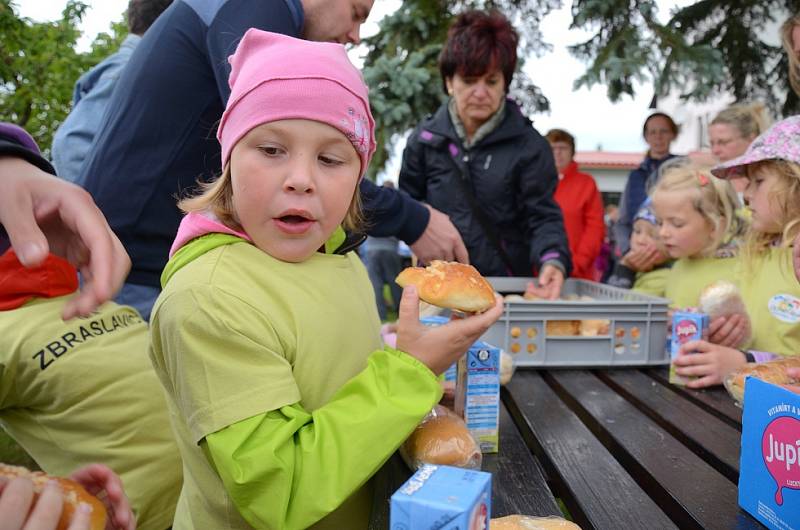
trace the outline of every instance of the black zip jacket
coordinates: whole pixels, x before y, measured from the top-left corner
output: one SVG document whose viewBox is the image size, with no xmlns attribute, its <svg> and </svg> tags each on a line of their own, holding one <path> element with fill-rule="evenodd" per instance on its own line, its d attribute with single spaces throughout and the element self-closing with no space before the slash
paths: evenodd
<svg viewBox="0 0 800 530">
<path fill-rule="evenodd" d="M 399 181 L 400 189 L 448 214 L 464 240 L 472 264 L 485 276 L 499 276 L 530 275 L 546 261 L 557 260 L 564 268 L 566 277 L 571 269 L 571 259 L 561 211 L 553 197 L 557 182 L 557 174 L 550 146 L 513 102 L 507 100 L 505 114 L 499 126 L 467 151 L 455 131 L 445 102 L 432 116 L 418 125 L 409 138 L 404 152 Z M 474 197 L 490 221 L 513 265 L 512 270 L 507 266 L 473 212 L 461 184 L 456 180 L 467 174 Z"/>
</svg>

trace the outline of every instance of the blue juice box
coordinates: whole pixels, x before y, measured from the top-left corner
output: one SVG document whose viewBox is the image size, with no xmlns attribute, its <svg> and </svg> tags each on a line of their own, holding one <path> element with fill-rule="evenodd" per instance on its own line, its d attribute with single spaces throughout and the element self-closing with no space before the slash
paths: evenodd
<svg viewBox="0 0 800 530">
<path fill-rule="evenodd" d="M 479 341 L 472 345 L 465 356 L 460 359 L 458 364 L 454 406 L 456 414 L 463 417 L 468 428 L 478 442 L 482 453 L 497 453 L 499 447 L 500 355 L 500 349 L 483 342 Z"/>
<path fill-rule="evenodd" d="M 420 322 L 427 326 L 434 327 L 442 325 L 450 321 L 449 318 L 441 316 L 429 316 L 420 318 Z M 443 375 L 443 381 L 455 384 L 457 376 L 457 363 L 453 363 Z"/>
<path fill-rule="evenodd" d="M 738 503 L 741 507 L 769 528 L 776 530 L 800 529 L 800 395 L 778 386 L 767 383 L 753 377 L 746 379 L 743 412 Z"/>
<path fill-rule="evenodd" d="M 470 470 L 447 466 L 424 465 L 402 486 L 392 495 L 390 503 L 390 530 L 481 530 L 488 529 L 491 515 L 491 474 L 485 472 Z"/>
<path fill-rule="evenodd" d="M 681 345 L 690 341 L 707 339 L 709 322 L 709 318 L 707 314 L 697 312 L 681 311 L 677 311 L 673 313 L 672 326 L 672 331 L 670 343 L 670 353 L 672 361 L 676 359 Z M 681 376 L 675 373 L 675 365 L 670 364 L 669 382 L 677 385 L 684 386 L 694 378 L 690 377 Z"/>
</svg>

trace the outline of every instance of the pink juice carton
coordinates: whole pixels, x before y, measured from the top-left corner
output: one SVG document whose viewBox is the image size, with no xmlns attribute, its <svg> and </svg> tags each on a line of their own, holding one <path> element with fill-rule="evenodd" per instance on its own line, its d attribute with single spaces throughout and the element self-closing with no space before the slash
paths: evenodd
<svg viewBox="0 0 800 530">
<path fill-rule="evenodd" d="M 673 313 L 672 326 L 672 333 L 670 343 L 670 352 L 672 361 L 676 360 L 681 345 L 691 341 L 707 339 L 709 322 L 709 318 L 707 314 L 690 311 L 677 311 Z M 669 379 L 670 383 L 682 386 L 686 386 L 684 385 L 693 378 L 681 376 L 675 373 L 675 366 L 671 363 L 670 368 Z"/>
<path fill-rule="evenodd" d="M 767 383 L 750 376 L 745 383 L 745 395 L 743 407 L 742 434 L 738 503 L 741 507 L 769 528 L 776 530 L 800 529 L 800 395 L 778 386 Z"/>
<path fill-rule="evenodd" d="M 488 530 L 491 513 L 491 474 L 484 472 L 447 466 L 427 465 L 422 467 L 402 486 L 392 495 L 390 503 L 390 530 Z"/>
</svg>

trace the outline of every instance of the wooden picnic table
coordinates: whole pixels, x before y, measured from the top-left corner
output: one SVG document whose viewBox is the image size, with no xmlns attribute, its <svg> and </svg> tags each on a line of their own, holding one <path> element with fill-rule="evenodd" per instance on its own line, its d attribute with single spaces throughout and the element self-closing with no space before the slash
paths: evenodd
<svg viewBox="0 0 800 530">
<path fill-rule="evenodd" d="M 697 392 L 668 384 L 666 369 L 560 370 L 536 370 L 520 368 L 502 392 L 500 423 L 500 453 L 484 456 L 483 470 L 493 473 L 492 516 L 496 517 L 517 513 L 533 515 L 561 515 L 557 497 L 582 529 L 754 529 L 765 528 L 738 507 L 737 496 L 741 426 L 741 411 L 721 387 Z M 411 474 L 395 455 L 378 487 L 371 529 L 388 530 L 389 497 Z"/>
</svg>

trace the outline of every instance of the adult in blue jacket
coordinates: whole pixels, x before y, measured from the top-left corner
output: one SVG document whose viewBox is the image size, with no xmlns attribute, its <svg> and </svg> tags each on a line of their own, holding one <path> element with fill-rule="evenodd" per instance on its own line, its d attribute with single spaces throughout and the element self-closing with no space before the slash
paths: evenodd
<svg viewBox="0 0 800 530">
<path fill-rule="evenodd" d="M 54 135 L 51 150 L 52 161 L 58 176 L 71 182 L 76 182 L 89 150 L 100 127 L 111 96 L 123 69 L 129 60 L 144 33 L 173 0 L 130 0 L 126 12 L 126 17 L 129 33 L 122 42 L 117 52 L 112 54 L 83 74 L 75 84 L 73 92 L 72 110 L 59 127 Z"/>
<path fill-rule="evenodd" d="M 228 77 L 230 70 L 227 60 L 246 31 L 251 27 L 316 41 L 359 42 L 359 28 L 370 12 L 374 0 L 176 0 L 148 30 L 134 52 L 115 89 L 101 131 L 78 180 L 89 191 L 132 257 L 132 270 L 117 301 L 137 308 L 146 317 L 159 291 L 159 279 L 181 218 L 175 199 L 194 187 L 199 179 L 210 179 L 220 167 L 220 148 L 214 133 L 229 94 Z M 362 180 L 361 192 L 372 236 L 395 236 L 409 243 L 422 260 L 434 258 L 468 260 L 467 255 L 457 231 L 446 216 L 399 193 Z"/>
</svg>

